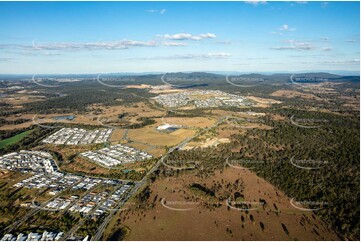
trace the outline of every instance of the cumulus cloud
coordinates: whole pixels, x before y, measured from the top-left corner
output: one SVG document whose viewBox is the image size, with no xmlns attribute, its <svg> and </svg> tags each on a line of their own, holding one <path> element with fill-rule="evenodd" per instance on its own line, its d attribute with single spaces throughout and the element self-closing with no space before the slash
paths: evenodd
<svg viewBox="0 0 361 242">
<path fill-rule="evenodd" d="M 177 34 L 172 34 L 158 35 L 161 37 L 166 39 L 179 40 L 194 40 L 198 41 L 204 39 L 209 39 L 216 38 L 216 35 L 212 33 L 206 33 L 197 35 L 193 35 L 188 33 L 179 33 Z"/>
</svg>

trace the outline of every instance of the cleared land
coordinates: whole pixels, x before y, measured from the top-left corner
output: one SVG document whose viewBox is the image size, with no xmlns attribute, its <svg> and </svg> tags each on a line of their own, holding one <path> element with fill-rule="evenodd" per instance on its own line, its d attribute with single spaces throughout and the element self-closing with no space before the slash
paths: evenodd
<svg viewBox="0 0 361 242">
<path fill-rule="evenodd" d="M 305 93 L 297 91 L 289 90 L 277 90 L 270 95 L 273 96 L 277 97 L 294 98 L 298 98 L 311 100 L 315 100 L 319 101 L 322 100 L 322 99 L 313 94 L 309 93 Z"/>
<path fill-rule="evenodd" d="M 216 121 L 214 118 L 200 117 L 164 117 L 163 119 L 164 123 L 180 125 L 188 127 L 190 127 L 205 128 L 213 125 Z"/>
<path fill-rule="evenodd" d="M 207 139 L 206 141 L 202 142 L 190 142 L 184 147 L 181 149 L 186 150 L 191 149 L 197 147 L 206 148 L 204 147 L 216 146 L 221 143 L 228 143 L 231 141 L 227 138 L 214 138 L 212 139 Z"/>
<path fill-rule="evenodd" d="M 171 133 L 167 134 L 158 132 L 155 128 L 157 127 L 153 125 L 151 126 L 147 126 L 143 128 L 139 129 L 135 129 L 129 130 L 128 135 L 128 136 L 131 140 L 158 146 L 173 146 L 179 143 L 185 139 L 185 138 L 190 137 L 195 134 L 196 130 L 189 130 L 181 129 Z"/>
<path fill-rule="evenodd" d="M 106 236 L 110 236 L 121 227 L 128 229 L 125 240 L 171 240 L 338 240 L 337 236 L 317 217 L 310 212 L 304 212 L 293 207 L 290 203 L 290 199 L 283 193 L 250 171 L 228 168 L 222 173 L 218 172 L 213 176 L 206 179 L 198 178 L 192 174 L 188 174 L 157 180 L 150 186 L 151 195 L 146 203 L 147 207 L 143 209 L 132 208 L 116 215 L 106 231 Z M 266 202 L 265 206 L 254 205 L 255 210 L 245 211 L 228 208 L 224 200 L 217 200 L 222 196 L 227 197 L 228 192 L 227 183 L 232 187 L 238 178 L 243 182 L 245 188 L 241 192 L 244 196 L 243 201 L 254 202 L 255 204 L 262 199 Z M 219 188 L 216 192 L 217 199 L 210 195 L 196 189 L 190 189 L 191 184 L 197 183 L 209 188 L 216 183 Z M 217 203 L 221 206 L 207 206 Z"/>
</svg>

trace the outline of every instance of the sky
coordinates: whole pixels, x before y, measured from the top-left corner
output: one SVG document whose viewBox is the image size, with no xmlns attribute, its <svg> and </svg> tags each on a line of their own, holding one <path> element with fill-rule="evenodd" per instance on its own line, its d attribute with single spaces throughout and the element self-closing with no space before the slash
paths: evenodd
<svg viewBox="0 0 361 242">
<path fill-rule="evenodd" d="M 253 1 L 251 2 L 0 2 L 0 74 L 73 74 L 135 72 L 219 71 L 258 72 L 274 72 L 285 71 L 289 72 L 335 70 L 359 71 L 360 61 L 360 2 L 271 2 Z"/>
</svg>

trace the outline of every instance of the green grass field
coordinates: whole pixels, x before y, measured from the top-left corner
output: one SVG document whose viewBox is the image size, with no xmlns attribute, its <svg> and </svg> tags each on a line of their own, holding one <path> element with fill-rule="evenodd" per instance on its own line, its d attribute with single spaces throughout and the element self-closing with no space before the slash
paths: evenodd
<svg viewBox="0 0 361 242">
<path fill-rule="evenodd" d="M 24 138 L 32 132 L 34 131 L 32 130 L 27 130 L 29 131 L 25 131 L 10 138 L 5 139 L 0 141 L 0 149 L 3 149 L 5 146 L 15 144 Z"/>
</svg>

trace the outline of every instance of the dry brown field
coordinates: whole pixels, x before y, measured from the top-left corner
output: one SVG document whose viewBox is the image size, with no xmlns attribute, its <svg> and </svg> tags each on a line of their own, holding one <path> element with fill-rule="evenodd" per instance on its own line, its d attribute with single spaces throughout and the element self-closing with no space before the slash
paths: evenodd
<svg viewBox="0 0 361 242">
<path fill-rule="evenodd" d="M 105 238 L 109 237 L 117 228 L 125 227 L 129 230 L 124 240 L 245 240 L 338 240 L 337 235 L 320 219 L 311 212 L 302 211 L 292 206 L 288 197 L 271 185 L 248 170 L 242 170 L 230 167 L 207 178 L 199 178 L 190 173 L 179 175 L 175 177 L 158 179 L 150 186 L 151 194 L 146 204 L 154 204 L 154 207 L 140 208 L 133 207 L 115 215 L 105 233 Z M 222 189 L 228 184 L 234 184 L 236 179 L 241 179 L 245 185 L 242 193 L 244 197 L 244 201 L 253 202 L 252 210 L 247 212 L 228 207 L 225 201 L 218 201 L 222 206 L 210 208 L 205 205 L 213 203 L 208 198 L 193 192 L 188 187 L 193 183 L 198 183 L 210 187 L 214 184 L 222 184 Z M 257 205 L 261 198 L 266 201 L 265 207 Z"/>
<path fill-rule="evenodd" d="M 277 97 L 294 98 L 298 98 L 311 100 L 315 100 L 319 101 L 322 100 L 322 99 L 318 97 L 313 94 L 309 93 L 304 93 L 296 91 L 290 90 L 277 90 L 270 95 L 273 96 Z"/>
</svg>

